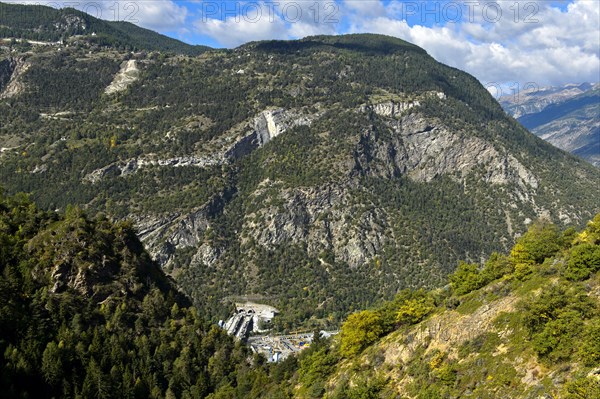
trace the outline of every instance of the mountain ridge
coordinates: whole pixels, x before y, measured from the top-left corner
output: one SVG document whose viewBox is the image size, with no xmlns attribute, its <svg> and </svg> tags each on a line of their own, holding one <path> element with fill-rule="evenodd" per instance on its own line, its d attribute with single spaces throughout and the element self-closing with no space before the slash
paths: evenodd
<svg viewBox="0 0 600 399">
<path fill-rule="evenodd" d="M 17 61 L 7 85 L 20 88 L 0 101 L 0 135 L 6 144 L 0 160 L 0 172 L 9 192 L 28 191 L 45 209 L 64 209 L 68 203 L 77 203 L 92 212 L 102 211 L 118 219 L 131 217 L 152 255 L 192 298 L 195 304 L 207 308 L 215 318 L 226 316 L 221 299 L 237 295 L 256 295 L 271 298 L 283 315 L 274 321 L 276 329 L 287 330 L 300 323 L 312 327 L 335 327 L 350 310 L 394 295 L 400 288 L 441 285 L 460 259 L 478 261 L 493 251 L 506 249 L 531 221 L 544 214 L 561 225 L 578 225 L 591 217 L 598 205 L 599 170 L 535 137 L 508 116 L 474 77 L 436 62 L 425 52 L 401 40 L 379 35 L 354 35 L 256 43 L 231 50 L 209 51 L 193 57 L 164 54 L 136 54 L 83 42 L 59 48 L 36 47 L 36 52 L 4 50 L 3 57 Z M 491 231 L 495 239 L 485 240 L 483 231 Z"/>
<path fill-rule="evenodd" d="M 84 37 L 91 42 L 101 45 L 120 46 L 128 47 L 132 50 L 161 51 L 192 55 L 197 55 L 212 48 L 206 46 L 190 45 L 180 41 L 137 26 L 127 21 L 105 21 L 73 8 L 65 8 L 57 9 L 45 6 L 36 5 L 34 6 L 4 3 L 0 3 L 0 38 L 13 38 L 29 40 L 42 40 L 52 42 L 57 42 Z"/>
</svg>

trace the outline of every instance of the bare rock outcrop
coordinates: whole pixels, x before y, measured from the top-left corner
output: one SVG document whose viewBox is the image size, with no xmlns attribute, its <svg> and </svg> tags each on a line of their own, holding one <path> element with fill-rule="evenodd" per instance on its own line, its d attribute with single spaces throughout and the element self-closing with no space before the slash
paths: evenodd
<svg viewBox="0 0 600 399">
<path fill-rule="evenodd" d="M 304 115 L 295 110 L 275 109 L 273 110 L 266 110 L 254 118 L 253 123 L 253 129 L 234 143 L 225 153 L 225 158 L 230 159 L 237 159 L 246 155 L 263 146 L 273 139 L 291 128 L 298 126 L 309 126 L 315 116 Z"/>
<path fill-rule="evenodd" d="M 486 172 L 480 177 L 493 184 L 506 184 L 515 183 L 521 188 L 531 187 L 535 189 L 538 185 L 538 179 L 512 155 L 497 150 L 494 145 L 476 136 L 463 132 L 454 132 L 438 121 L 429 120 L 417 113 L 411 113 L 395 121 L 388 122 L 395 133 L 392 137 L 384 140 L 374 131 L 367 131 L 362 134 L 356 149 L 354 170 L 359 173 L 387 176 L 407 175 L 415 181 L 428 182 L 436 177 L 444 175 L 457 176 L 462 179 L 478 167 L 482 167 Z"/>
<path fill-rule="evenodd" d="M 109 95 L 126 90 L 127 88 L 139 78 L 140 71 L 137 67 L 136 60 L 130 60 L 122 62 L 120 71 L 115 75 L 113 80 L 109 86 L 105 89 L 105 93 Z"/>
<path fill-rule="evenodd" d="M 211 249 L 202 246 L 206 230 L 210 227 L 212 218 L 218 215 L 233 195 L 233 191 L 225 191 L 190 213 L 181 214 L 177 213 L 166 216 L 154 218 L 146 216 L 135 217 L 134 221 L 138 230 L 138 235 L 150 252 L 162 267 L 168 266 L 172 260 L 176 250 L 191 247 L 201 247 L 202 251 L 206 252 L 206 259 L 214 257 L 213 264 L 219 252 L 215 249 L 213 255 L 207 254 Z"/>
<path fill-rule="evenodd" d="M 13 97 L 23 91 L 24 86 L 20 78 L 21 78 L 26 71 L 30 68 L 30 64 L 25 61 L 24 59 L 19 57 L 15 58 L 11 57 L 0 62 L 0 99 L 4 99 Z"/>
<path fill-rule="evenodd" d="M 206 156 L 198 156 L 191 155 L 162 159 L 158 159 L 152 156 L 136 158 L 116 162 L 95 170 L 83 177 L 83 181 L 92 183 L 96 183 L 101 180 L 108 177 L 123 177 L 135 173 L 145 167 L 150 166 L 175 167 L 193 166 L 196 167 L 205 167 L 219 164 L 219 160 Z"/>
<path fill-rule="evenodd" d="M 351 215 L 350 198 L 347 186 L 330 186 L 299 189 L 280 189 L 273 205 L 266 204 L 260 210 L 245 217 L 242 234 L 242 243 L 251 238 L 262 247 L 271 248 L 289 242 L 306 243 L 309 254 L 317 256 L 325 250 L 333 252 L 337 260 L 344 261 L 352 267 L 361 265 L 373 259 L 383 246 L 392 236 L 386 236 L 386 216 L 384 212 L 376 209 L 356 215 Z M 259 191 L 254 193 L 255 198 L 260 198 L 262 193 Z M 263 189 L 268 190 L 274 187 L 266 184 Z"/>
</svg>

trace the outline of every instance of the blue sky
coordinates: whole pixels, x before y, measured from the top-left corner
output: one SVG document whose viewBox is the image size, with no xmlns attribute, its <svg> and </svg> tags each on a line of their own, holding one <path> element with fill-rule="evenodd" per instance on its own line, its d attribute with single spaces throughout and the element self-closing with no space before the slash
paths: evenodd
<svg viewBox="0 0 600 399">
<path fill-rule="evenodd" d="M 266 1 L 146 0 L 121 1 L 111 0 L 72 1 L 46 3 L 38 0 L 37 4 L 49 4 L 56 7 L 71 5 L 107 20 L 127 20 L 192 44 L 204 44 L 214 47 L 234 47 L 252 40 L 277 39 L 293 39 L 318 34 L 338 34 L 362 32 L 381 33 L 401 38 L 423 47 L 437 60 L 473 74 L 485 85 L 520 86 L 530 85 L 544 86 L 600 80 L 600 0 L 524 0 L 427 0 L 270 0 Z"/>
</svg>

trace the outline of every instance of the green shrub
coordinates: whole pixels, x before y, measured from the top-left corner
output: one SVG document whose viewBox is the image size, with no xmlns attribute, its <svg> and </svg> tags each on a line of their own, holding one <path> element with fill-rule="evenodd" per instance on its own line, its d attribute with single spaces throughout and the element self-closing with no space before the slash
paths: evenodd
<svg viewBox="0 0 600 399">
<path fill-rule="evenodd" d="M 494 252 L 490 256 L 484 266 L 483 270 L 481 270 L 481 274 L 485 282 L 488 283 L 497 279 L 504 276 L 514 272 L 515 265 L 508 256 L 504 255 Z"/>
<path fill-rule="evenodd" d="M 587 225 L 586 229 L 582 233 L 578 235 L 575 241 L 577 243 L 583 243 L 600 244 L 600 213 L 598 213 Z"/>
<path fill-rule="evenodd" d="M 419 291 L 415 293 L 414 297 L 406 300 L 400 306 L 396 314 L 396 320 L 398 324 L 415 324 L 421 321 L 435 309 L 435 304 L 433 299 L 429 294 Z"/>
<path fill-rule="evenodd" d="M 532 274 L 534 270 L 534 266 L 533 262 L 519 262 L 515 264 L 514 272 L 514 276 L 518 279 L 520 280 L 524 280 Z"/>
<path fill-rule="evenodd" d="M 457 371 L 454 365 L 449 363 L 445 363 L 431 373 L 443 384 L 449 387 L 453 387 L 457 379 Z"/>
<path fill-rule="evenodd" d="M 518 239 L 511 252 L 511 257 L 515 263 L 528 263 L 533 262 L 539 264 L 543 262 L 545 258 L 553 256 L 561 249 L 562 240 L 558 227 L 545 220 L 541 220 L 534 223 L 523 236 Z"/>
<path fill-rule="evenodd" d="M 597 306 L 587 295 L 581 287 L 562 282 L 542 291 L 539 296 L 526 300 L 522 308 L 523 322 L 531 339 L 533 348 L 540 358 L 553 362 L 570 359 L 577 345 L 583 329 L 584 321 L 597 314 Z"/>
<path fill-rule="evenodd" d="M 580 343 L 578 352 L 580 357 L 585 365 L 590 367 L 600 365 L 600 319 L 596 318 L 589 324 L 585 327 L 582 336 L 583 337 Z"/>
<path fill-rule="evenodd" d="M 589 377 L 582 376 L 569 381 L 566 383 L 563 389 L 562 399 L 583 399 L 600 398 L 600 381 L 596 379 Z"/>
<path fill-rule="evenodd" d="M 456 295 L 464 295 L 483 286 L 485 282 L 483 277 L 480 272 L 478 265 L 461 262 L 456 270 L 449 278 L 451 287 Z"/>
<path fill-rule="evenodd" d="M 582 330 L 583 324 L 580 313 L 574 310 L 572 310 L 561 314 L 555 319 L 547 322 L 541 332 L 534 335 L 532 341 L 533 348 L 540 357 L 548 360 L 554 363 L 561 361 L 568 360 L 575 348 L 575 344 L 576 338 Z"/>
<path fill-rule="evenodd" d="M 319 391 L 324 385 L 323 380 L 333 371 L 338 360 L 328 349 L 324 344 L 315 350 L 312 348 L 307 349 L 299 361 L 300 367 L 299 372 L 300 380 L 304 386 L 309 387 L 309 390 L 315 392 Z"/>
<path fill-rule="evenodd" d="M 564 273 L 565 278 L 574 281 L 580 281 L 588 278 L 592 272 L 600 270 L 600 246 L 587 243 L 576 245 L 571 249 L 569 258 Z"/>
<path fill-rule="evenodd" d="M 347 321 L 342 325 L 340 336 L 341 337 L 340 352 L 342 356 L 349 357 L 354 356 L 367 346 L 377 340 L 384 332 L 383 321 L 380 315 L 372 311 L 366 310 L 361 312 L 352 314 L 348 317 Z"/>
</svg>

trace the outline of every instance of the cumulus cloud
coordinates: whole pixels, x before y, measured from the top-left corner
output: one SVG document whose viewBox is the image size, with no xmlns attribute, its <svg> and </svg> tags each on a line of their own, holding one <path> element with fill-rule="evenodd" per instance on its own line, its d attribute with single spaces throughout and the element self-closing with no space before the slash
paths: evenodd
<svg viewBox="0 0 600 399">
<path fill-rule="evenodd" d="M 281 39 L 292 39 L 321 34 L 335 34 L 339 32 L 336 28 L 338 5 L 333 2 L 314 2 L 287 0 L 281 0 L 274 2 L 236 2 L 232 3 L 216 2 L 205 2 L 201 8 L 201 17 L 196 19 L 193 24 L 196 32 L 210 37 L 225 47 L 234 47 L 252 40 Z"/>
<path fill-rule="evenodd" d="M 340 8 L 338 3 L 331 1 L 308 1 L 286 0 L 277 0 L 275 9 L 280 19 L 287 26 L 287 34 L 284 38 L 293 39 L 322 34 L 332 35 L 338 33 L 338 24 L 340 20 L 339 10 Z"/>
<path fill-rule="evenodd" d="M 185 30 L 186 20 L 188 13 L 187 7 L 177 4 L 175 1 L 165 0 L 159 1 L 141 1 L 129 3 L 134 5 L 134 9 L 137 8 L 137 13 L 131 17 L 137 19 L 140 26 L 159 31 L 178 31 Z M 127 2 L 123 7 L 127 7 Z M 131 12 L 133 10 L 130 5 Z"/>
<path fill-rule="evenodd" d="M 511 3 L 520 5 L 520 10 L 510 9 L 508 3 L 497 3 L 502 9 L 502 18 L 497 18 L 498 13 L 484 13 L 483 8 L 487 3 L 479 2 L 479 9 L 474 8 L 472 15 L 464 14 L 460 23 L 449 23 L 442 18 L 440 23 L 429 26 L 415 25 L 409 26 L 407 20 L 384 16 L 365 18 L 355 15 L 350 28 L 352 32 L 375 32 L 399 37 L 422 47 L 438 60 L 471 73 L 484 83 L 492 82 L 502 84 L 509 82 L 517 82 L 523 85 L 528 82 L 533 82 L 539 86 L 560 85 L 571 82 L 600 81 L 600 8 L 595 1 L 577 0 L 562 10 L 545 2 L 528 2 L 529 7 L 522 3 Z"/>
<path fill-rule="evenodd" d="M 209 36 L 222 45 L 228 47 L 235 47 L 241 44 L 251 41 L 288 37 L 287 28 L 283 20 L 277 17 L 272 20 L 265 18 L 260 18 L 257 20 L 231 17 L 224 20 L 210 18 L 197 20 L 195 23 L 195 29 L 198 33 Z"/>
<path fill-rule="evenodd" d="M 189 11 L 187 7 L 171 0 L 118 1 L 110 0 L 96 0 L 89 2 L 82 2 L 78 5 L 73 7 L 81 9 L 85 7 L 85 11 L 99 18 L 111 21 L 121 21 L 130 22 L 145 28 L 161 32 L 172 32 L 186 30 L 186 21 Z"/>
</svg>

